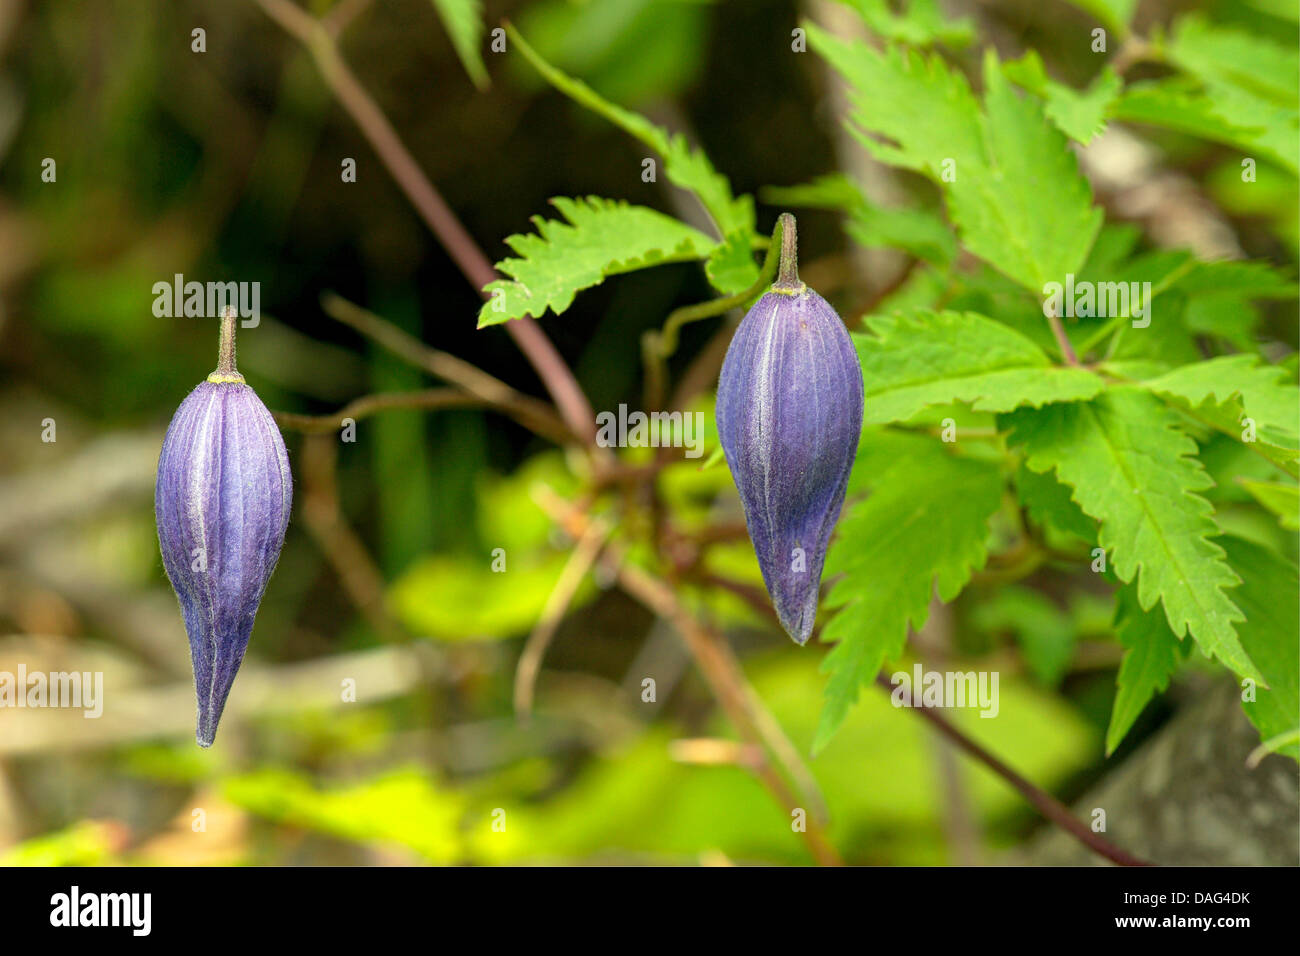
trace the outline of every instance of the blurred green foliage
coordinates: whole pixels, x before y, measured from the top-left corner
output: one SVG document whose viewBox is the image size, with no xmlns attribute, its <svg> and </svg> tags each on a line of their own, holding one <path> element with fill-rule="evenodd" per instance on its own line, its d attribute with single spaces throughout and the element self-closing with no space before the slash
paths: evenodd
<svg viewBox="0 0 1300 956">
<path fill-rule="evenodd" d="M 582 582 L 546 659 L 532 721 L 517 721 L 510 702 L 516 661 L 574 546 L 538 502 L 539 490 L 570 500 L 584 492 L 584 464 L 493 412 L 403 410 L 363 420 L 326 475 L 305 475 L 307 438 L 287 434 L 300 492 L 288 541 L 249 647 L 250 667 L 287 668 L 401 641 L 431 651 L 433 664 L 385 699 L 249 716 L 213 753 L 164 735 L 85 745 L 72 736 L 2 760 L 10 798 L 0 804 L 0 866 L 191 862 L 210 844 L 220 862 L 811 862 L 789 815 L 745 768 L 692 762 L 689 742 L 736 737 L 675 640 L 598 572 Z M 428 387 L 429 377 L 324 316 L 318 297 L 334 290 L 533 396 L 545 391 L 501 329 L 475 331 L 480 299 L 425 229 L 306 56 L 252 3 L 83 3 L 30 5 L 4 29 L 0 103 L 0 335 L 4 335 L 0 475 L 5 490 L 46 486 L 62 503 L 0 542 L 0 616 L 5 634 L 50 636 L 61 654 L 110 649 L 123 697 L 184 684 L 187 650 L 152 532 L 150 464 L 58 482 L 100 438 L 160 438 L 172 410 L 215 363 L 215 330 L 202 321 L 155 317 L 151 286 L 174 276 L 262 282 L 263 319 L 240 337 L 240 367 L 276 411 L 325 415 L 364 394 Z M 547 331 L 601 410 L 642 398 L 640 339 L 673 309 L 742 288 L 757 271 L 753 248 L 781 207 L 799 207 L 804 274 L 820 276 L 847 319 L 932 308 L 990 316 L 1053 358 L 1057 346 L 1038 306 L 1014 281 L 1071 258 L 1094 226 L 1087 197 L 1040 196 L 1066 219 L 1022 223 L 1042 234 L 1014 263 L 998 257 L 996 230 L 967 207 L 981 262 L 960 249 L 942 186 L 905 172 L 898 205 L 869 200 L 829 107 L 830 68 L 817 56 L 784 56 L 803 7 L 777 0 L 487 0 L 479 22 L 472 3 L 399 0 L 367 6 L 343 34 L 342 54 L 493 261 L 553 196 L 616 196 L 710 231 L 709 219 L 667 182 L 707 189 L 717 228 L 706 269 L 678 262 L 585 290 Z M 1133 376 L 1216 353 L 1257 352 L 1295 380 L 1297 211 L 1292 4 L 1212 2 L 1167 30 L 1155 11 L 1117 0 L 1052 5 L 994 4 L 952 21 L 930 0 L 857 0 L 842 5 L 877 42 L 903 43 L 974 85 L 971 157 L 989 117 L 1047 116 L 1041 139 L 1093 143 L 1101 125 L 1122 126 L 1211 201 L 1251 262 L 1200 262 L 1129 222 L 1105 222 L 1078 268 L 1079 279 L 1155 278 L 1156 304 L 1178 330 L 1118 338 L 1111 359 Z M 941 401 L 883 427 L 856 482 L 891 493 L 899 509 L 933 491 L 936 507 L 982 510 L 978 548 L 997 554 L 1017 538 L 1016 511 L 1050 553 L 1014 585 L 980 571 L 952 605 L 951 667 L 1001 670 L 999 719 L 952 711 L 962 731 L 1065 800 L 1103 773 L 1127 623 L 1114 617 L 1116 579 L 1079 571 L 1098 530 L 1052 474 L 1005 467 L 997 440 L 971 442 L 959 464 L 929 440 L 916 473 L 877 486 L 895 459 L 950 418 L 962 432 L 996 433 L 997 415 Z M 959 856 L 948 818 L 953 798 L 970 809 L 982 860 L 1021 845 L 1040 823 L 1017 794 L 980 764 L 955 762 L 923 721 L 867 686 L 810 766 L 826 798 L 832 842 L 849 863 L 947 864 Z M 1197 443 L 1228 563 L 1243 574 L 1241 640 L 1275 692 L 1245 709 L 1265 738 L 1285 732 L 1297 694 L 1295 651 L 1261 635 L 1292 626 L 1276 594 L 1295 594 L 1295 485 L 1271 460 L 1213 427 L 1215 414 L 1239 417 L 1231 400 L 1182 425 Z M 687 607 L 728 634 L 756 691 L 803 755 L 811 752 L 823 707 L 822 647 L 792 648 L 741 589 L 763 592 L 749 540 L 738 532 L 715 542 L 676 584 Z M 741 521 L 706 394 L 686 407 L 704 416 L 703 454 L 660 471 L 653 488 L 681 541 Z M 508 16 L 545 62 L 649 120 L 636 140 L 550 90 L 522 55 L 483 55 L 483 41 Z M 383 600 L 364 609 L 303 508 L 335 500 Z M 1170 660 L 1168 701 L 1125 700 L 1123 757 L 1209 669 L 1197 654 Z M 1156 51 L 1116 84 L 1081 40 L 1100 22 L 1121 42 L 1136 21 Z M 866 108 L 897 108 L 895 133 L 951 146 L 958 132 L 885 87 Z M 855 257 L 867 248 L 916 259 L 895 287 L 867 290 Z M 643 566 L 657 515 L 641 501 L 614 537 Z M 687 325 L 669 371 L 678 376 L 706 351 L 726 320 Z M 653 183 L 639 175 L 660 128 L 685 133 Z M 859 574 L 868 599 L 897 600 L 879 590 L 906 548 L 879 555 L 881 573 Z M 884 672 L 912 669 L 904 616 Z M 1073 341 L 1104 340 L 1104 320 L 1081 318 L 1068 326 Z M 964 472 L 960 502 L 939 485 L 947 467 Z M 652 449 L 618 450 L 629 470 L 654 461 Z M 58 443 L 33 442 L 46 414 L 59 421 Z M 644 674 L 661 675 L 658 702 L 637 698 Z M 195 19 L 208 25 L 207 53 L 189 50 Z M 1258 154 L 1259 177 L 1242 181 L 1241 150 Z M 900 79 L 887 57 L 852 64 Z M 43 158 L 57 158 L 57 184 L 40 182 Z M 344 157 L 358 161 L 357 183 L 339 182 Z M 1013 45 L 982 67 L 994 36 Z M 208 809 L 207 833 L 191 828 L 196 806 Z M 47 503 L 0 497 L 12 512 Z"/>
</svg>

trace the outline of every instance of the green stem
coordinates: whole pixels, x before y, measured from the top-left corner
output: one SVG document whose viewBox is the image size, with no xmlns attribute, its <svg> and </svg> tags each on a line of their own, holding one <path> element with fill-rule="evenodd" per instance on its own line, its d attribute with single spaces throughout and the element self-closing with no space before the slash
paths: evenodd
<svg viewBox="0 0 1300 956">
<path fill-rule="evenodd" d="M 1047 315 L 1049 325 L 1057 343 L 1063 359 L 1067 365 L 1076 366 L 1080 364 L 1059 316 L 1054 311 Z"/>
<path fill-rule="evenodd" d="M 793 217 L 783 214 L 773 232 L 757 281 L 744 291 L 731 296 L 679 308 L 670 313 L 662 330 L 657 334 L 658 356 L 666 361 L 675 351 L 678 344 L 678 332 L 683 325 L 746 305 L 751 300 L 759 296 L 770 285 L 777 274 L 778 258 L 784 258 L 784 252 L 777 254 L 785 244 L 783 220 L 788 218 L 793 226 Z"/>
<path fill-rule="evenodd" d="M 778 220 L 778 226 L 781 230 L 781 246 L 778 277 L 772 289 L 793 292 L 802 292 L 803 285 L 798 279 L 797 258 L 797 234 L 795 218 L 790 213 L 782 213 Z"/>
<path fill-rule="evenodd" d="M 646 331 L 641 339 L 646 381 L 646 401 L 648 409 L 658 409 L 663 399 L 667 372 L 667 362 L 678 346 L 680 328 L 685 324 L 724 313 L 733 308 L 742 307 L 763 293 L 772 282 L 778 271 L 778 264 L 785 241 L 784 220 L 789 219 L 793 233 L 793 217 L 783 213 L 774 228 L 771 240 L 766 242 L 766 250 L 763 264 L 756 282 L 738 294 L 678 308 L 669 314 L 662 329 Z"/>
<path fill-rule="evenodd" d="M 1103 340 L 1113 333 L 1124 323 L 1131 319 L 1126 315 L 1120 315 L 1114 317 L 1090 335 L 1083 343 L 1078 346 L 1078 354 L 1082 357 L 1086 356 Z"/>
</svg>

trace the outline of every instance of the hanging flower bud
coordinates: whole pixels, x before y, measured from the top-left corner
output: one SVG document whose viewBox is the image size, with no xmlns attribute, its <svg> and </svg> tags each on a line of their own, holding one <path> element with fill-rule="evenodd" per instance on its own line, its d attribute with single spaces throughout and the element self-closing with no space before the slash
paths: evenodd
<svg viewBox="0 0 1300 956">
<path fill-rule="evenodd" d="M 235 368 L 235 310 L 223 309 L 218 368 L 183 401 L 170 423 L 159 459 L 155 498 L 156 521 L 164 567 L 178 597 L 190 643 L 198 706 L 196 740 L 203 747 L 212 745 L 224 706 L 248 644 L 256 612 L 283 545 L 292 501 L 292 480 L 285 445 L 271 413 Z"/>
<path fill-rule="evenodd" d="M 782 242 L 777 280 L 744 317 L 730 344 L 720 376 L 716 412 L 720 440 L 739 493 L 764 580 L 782 626 L 797 643 L 804 644 L 812 633 L 822 572 L 829 541 L 839 515 L 859 439 L 864 400 L 861 368 L 851 338 L 833 307 L 797 279 L 795 218 L 786 213 L 780 217 Z"/>
</svg>

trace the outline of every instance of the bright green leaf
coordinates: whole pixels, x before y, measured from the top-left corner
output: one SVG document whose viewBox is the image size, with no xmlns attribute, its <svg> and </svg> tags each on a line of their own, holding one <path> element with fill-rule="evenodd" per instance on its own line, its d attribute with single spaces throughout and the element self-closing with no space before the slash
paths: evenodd
<svg viewBox="0 0 1300 956">
<path fill-rule="evenodd" d="M 1181 270 L 1169 288 L 1191 296 L 1200 294 L 1232 292 L 1248 299 L 1270 299 L 1275 300 L 1294 299 L 1297 292 L 1297 284 L 1269 263 L 1259 260 L 1221 260 L 1209 262 L 1190 262 L 1185 270 Z"/>
<path fill-rule="evenodd" d="M 1300 574 L 1294 564 L 1260 545 L 1229 535 L 1221 539 L 1229 561 L 1243 579 L 1233 598 L 1247 617 L 1239 627 L 1242 645 L 1259 668 L 1268 687 L 1255 687 L 1255 701 L 1243 701 L 1243 709 L 1265 740 L 1295 729 L 1300 711 L 1300 619 L 1297 615 L 1297 580 Z M 1292 743 L 1279 751 L 1300 761 L 1300 745 Z"/>
<path fill-rule="evenodd" d="M 598 3 L 563 0 L 536 0 L 510 9 L 518 30 L 530 39 L 530 44 L 558 69 L 584 79 L 607 98 L 630 105 L 670 100 L 686 92 L 706 66 L 710 33 L 708 4 L 670 0 L 602 0 Z"/>
<path fill-rule="evenodd" d="M 900 249 L 922 259 L 941 266 L 949 264 L 957 256 L 957 244 L 949 227 L 935 214 L 916 209 L 883 207 L 865 203 L 846 221 L 845 230 L 851 239 L 866 248 L 891 248 Z"/>
<path fill-rule="evenodd" d="M 1089 544 L 1096 543 L 1097 523 L 1082 512 L 1071 496 L 1069 488 L 1057 481 L 1052 473 L 1038 473 L 1029 469 L 1022 463 L 1016 473 L 1016 486 L 1019 499 L 1033 521 L 1042 527 L 1048 527 L 1080 539 Z"/>
<path fill-rule="evenodd" d="M 1225 144 L 1271 160 L 1294 175 L 1300 168 L 1296 147 L 1297 113 L 1224 83 L 1205 88 L 1186 77 L 1179 76 L 1130 84 L 1113 107 L 1113 119 L 1171 129 L 1214 142 Z"/>
<path fill-rule="evenodd" d="M 608 276 L 666 263 L 704 259 L 716 244 L 703 233 L 652 209 L 590 196 L 585 199 L 556 198 L 551 201 L 567 222 L 533 217 L 538 235 L 512 235 L 505 241 L 522 258 L 509 258 L 497 263 L 497 269 L 512 278 L 491 282 L 484 288 L 491 298 L 480 308 L 478 328 L 525 316 L 541 317 L 548 309 L 558 315 L 569 307 L 578 291 L 598 285 Z"/>
<path fill-rule="evenodd" d="M 947 186 L 952 220 L 958 225 L 964 246 L 1037 296 L 1049 281 L 1063 281 L 1068 273 L 1079 273 L 1103 220 L 1102 209 L 1093 207 L 1091 191 L 1063 134 L 1047 121 L 1038 105 L 1017 95 L 997 65 L 996 57 L 990 51 L 985 60 L 985 86 L 984 161 L 973 168 L 957 167 L 956 180 Z"/>
<path fill-rule="evenodd" d="M 866 324 L 873 335 L 853 335 L 864 371 L 866 424 L 905 421 L 926 406 L 967 401 L 975 411 L 1005 412 L 1024 405 L 1040 406 L 1046 403 L 1091 398 L 1105 387 L 1102 378 L 1082 368 L 1054 366 L 1037 345 L 1007 326 L 974 313 L 918 311 L 910 315 L 869 317 Z"/>
<path fill-rule="evenodd" d="M 760 269 L 754 257 L 750 235 L 747 231 L 729 234 L 724 241 L 716 246 L 706 262 L 706 273 L 711 284 L 725 295 L 735 295 L 751 287 L 758 281 Z"/>
<path fill-rule="evenodd" d="M 1262 506 L 1278 517 L 1279 523 L 1284 529 L 1300 531 L 1300 488 L 1293 484 L 1263 481 L 1238 476 L 1237 480 Z"/>
<path fill-rule="evenodd" d="M 1048 596 L 1032 588 L 1014 585 L 999 590 L 975 606 L 971 614 L 971 622 L 983 632 L 1012 632 L 1020 648 L 1025 664 L 1039 682 L 1049 687 L 1057 686 L 1067 671 L 1074 655 L 1076 640 L 1075 626 L 1069 615 Z"/>
<path fill-rule="evenodd" d="M 1125 650 L 1117 678 L 1117 687 L 1106 737 L 1106 753 L 1112 754 L 1153 696 L 1164 690 L 1179 661 L 1179 641 L 1169 628 L 1166 618 L 1157 608 L 1142 610 L 1135 587 L 1128 585 L 1119 591 L 1116 618 L 1116 633 Z"/>
<path fill-rule="evenodd" d="M 805 24 L 810 45 L 848 82 L 853 109 L 849 129 L 879 161 L 924 173 L 939 181 L 945 159 L 953 159 L 959 171 L 984 161 L 979 107 L 963 74 L 953 69 L 937 54 L 926 55 L 894 45 L 879 50 L 863 42 L 842 40 L 812 24 Z M 872 136 L 885 137 L 886 143 Z"/>
<path fill-rule="evenodd" d="M 845 4 L 854 8 L 871 31 L 881 37 L 919 47 L 929 46 L 939 43 L 958 49 L 967 45 L 974 39 L 974 24 L 970 18 L 948 18 L 940 11 L 936 0 L 903 0 L 896 14 L 885 0 L 840 0 Z"/>
<path fill-rule="evenodd" d="M 885 660 L 898 657 L 906 642 L 909 627 L 920 628 L 927 618 L 930 601 L 936 587 L 940 600 L 953 601 L 975 570 L 985 564 L 989 517 L 1001 506 L 1002 478 L 996 464 L 954 456 L 942 442 L 920 436 L 867 432 L 859 452 L 851 487 L 868 486 L 870 495 L 847 509 L 828 557 L 827 575 L 839 575 L 824 602 L 831 616 L 821 632 L 821 641 L 837 644 L 821 665 L 828 676 L 825 705 L 813 748 L 818 751 L 832 738 L 864 685 L 872 681 Z"/>
<path fill-rule="evenodd" d="M 1220 82 L 1233 85 L 1273 101 L 1294 110 L 1300 78 L 1300 56 L 1294 43 L 1285 44 L 1235 28 L 1210 23 L 1200 14 L 1189 14 L 1177 22 L 1165 47 L 1166 56 L 1174 63 L 1207 83 Z"/>
<path fill-rule="evenodd" d="M 1104 130 L 1111 109 L 1122 88 L 1122 81 L 1108 66 L 1103 68 L 1088 87 L 1081 92 L 1071 87 L 1048 78 L 1039 55 L 1032 50 L 1019 60 L 1005 63 L 1002 69 L 1008 78 L 1023 88 L 1045 99 L 1044 112 L 1067 136 L 1085 145 Z"/>
<path fill-rule="evenodd" d="M 1195 406 L 1210 401 L 1222 405 L 1234 398 L 1240 398 L 1247 416 L 1254 420 L 1261 434 L 1295 438 L 1300 432 L 1300 391 L 1284 369 L 1264 363 L 1255 355 L 1231 355 L 1180 367 L 1157 377 L 1144 380 L 1142 386 L 1161 395 L 1175 395 Z"/>
<path fill-rule="evenodd" d="M 1115 387 L 1088 403 L 1059 404 L 1013 413 L 1004 420 L 1012 429 L 1010 441 L 1025 445 L 1027 466 L 1035 471 L 1055 470 L 1058 479 L 1074 488 L 1073 496 L 1084 512 L 1101 522 L 1098 539 L 1120 581 L 1137 582 L 1140 605 L 1146 610 L 1162 600 L 1169 625 L 1178 638 L 1189 632 L 1203 650 L 1243 676 L 1260 677 L 1242 646 L 1233 623 L 1244 619 L 1228 592 L 1239 582 L 1213 537 L 1219 533 L 1210 504 L 1197 493 L 1213 484 L 1196 458 L 1196 444 L 1177 428 L 1174 414 L 1153 397 L 1137 389 Z"/>
<path fill-rule="evenodd" d="M 542 59 L 513 27 L 506 26 L 511 41 L 552 86 L 580 104 L 607 119 L 657 152 L 664 159 L 664 175 L 673 184 L 694 193 L 712 219 L 722 237 L 738 232 L 752 233 L 755 227 L 755 212 L 752 196 L 733 197 L 729 181 L 715 169 L 704 151 L 692 149 L 682 135 L 671 135 L 641 115 L 611 103 L 582 82 L 566 75 Z"/>
</svg>

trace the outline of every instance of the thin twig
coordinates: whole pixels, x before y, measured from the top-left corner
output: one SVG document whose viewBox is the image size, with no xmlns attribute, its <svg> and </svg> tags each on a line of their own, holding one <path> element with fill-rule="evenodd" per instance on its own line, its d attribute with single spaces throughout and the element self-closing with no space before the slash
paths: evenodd
<svg viewBox="0 0 1300 956">
<path fill-rule="evenodd" d="M 918 705 L 911 708 L 928 721 L 960 748 L 987 766 L 1019 792 L 1039 813 L 1068 832 L 1092 851 L 1117 864 L 1128 866 L 1145 866 L 1150 864 L 1115 846 L 1092 831 L 1072 815 L 1069 809 L 1053 797 L 1027 780 L 949 722 L 932 708 Z M 886 675 L 878 674 L 875 683 L 892 696 L 896 688 Z"/>
<path fill-rule="evenodd" d="M 403 144 L 386 116 L 357 80 L 339 53 L 335 39 L 324 25 L 288 0 L 256 0 L 269 17 L 306 48 L 338 102 L 349 113 L 404 193 L 475 290 L 486 300 L 485 286 L 499 278 L 493 266 Z M 507 332 L 532 364 L 572 432 L 592 444 L 595 437 L 595 420 L 590 403 L 567 365 L 537 324 L 527 317 L 505 323 Z"/>
<path fill-rule="evenodd" d="M 320 21 L 322 25 L 330 35 L 336 38 L 363 12 L 370 6 L 372 0 L 340 0 L 329 11 L 322 16 Z"/>
<path fill-rule="evenodd" d="M 331 317 L 355 330 L 411 364 L 462 389 L 492 407 L 500 409 L 528 428 L 561 444 L 572 441 L 572 433 L 547 404 L 524 394 L 470 363 L 451 354 L 433 348 L 379 316 L 333 293 L 324 293 L 321 298 L 321 308 Z"/>
<path fill-rule="evenodd" d="M 944 806 L 944 826 L 953 861 L 959 866 L 977 866 L 981 864 L 982 842 L 978 822 L 970 804 L 970 796 L 962 767 L 953 744 L 941 735 L 932 732 L 928 735 L 933 746 Z M 923 656 L 923 662 L 947 671 L 953 644 L 953 608 L 933 595 L 925 624 L 913 635 L 915 643 L 927 646 L 927 661 Z"/>
<path fill-rule="evenodd" d="M 318 434 L 339 430 L 346 419 L 359 420 L 385 410 L 414 409 L 427 410 L 449 408 L 483 407 L 486 403 L 472 395 L 455 388 L 440 388 L 413 392 L 379 393 L 356 399 L 334 413 L 318 416 L 277 411 L 272 413 L 278 425 L 283 429 L 298 431 L 308 434 Z"/>
<path fill-rule="evenodd" d="M 765 739 L 763 731 L 750 711 L 755 699 L 743 678 L 738 678 L 738 669 L 730 653 L 690 613 L 667 584 L 635 565 L 623 561 L 618 567 L 618 579 L 622 589 L 655 613 L 668 619 L 682 638 L 716 697 L 741 735 L 756 744 Z M 815 859 L 822 865 L 838 865 L 842 863 L 837 852 L 827 839 L 817 815 L 809 814 L 803 835 Z M 765 762 L 755 769 L 788 812 L 796 808 L 796 798 L 779 775 Z"/>
<path fill-rule="evenodd" d="M 1079 360 L 1071 344 L 1059 317 L 1054 309 L 1050 309 L 1047 314 L 1048 322 L 1065 362 L 1071 366 L 1079 366 Z"/>
<path fill-rule="evenodd" d="M 409 637 L 388 609 L 383 578 L 361 540 L 342 518 L 338 502 L 336 473 L 337 441 L 332 435 L 309 435 L 304 440 L 298 470 L 302 484 L 300 512 L 304 523 L 339 578 L 350 599 L 376 633 L 387 643 L 405 642 Z"/>
<path fill-rule="evenodd" d="M 622 549 L 613 542 L 606 547 L 601 563 L 618 581 L 623 590 L 657 615 L 666 618 L 674 627 L 705 678 L 713 694 L 737 730 L 750 743 L 766 748 L 800 786 L 803 798 L 796 797 L 783 778 L 766 760 L 752 768 L 786 810 L 802 805 L 810 811 L 803 836 L 814 858 L 823 865 L 840 865 L 839 855 L 824 835 L 825 802 L 813 776 L 770 714 L 760 716 L 765 708 L 747 681 L 730 648 L 699 622 L 681 602 L 668 584 L 641 568 L 624 561 Z M 538 504 L 573 535 L 580 536 L 590 518 L 559 497 L 545 493 L 538 496 Z"/>
<path fill-rule="evenodd" d="M 526 642 L 517 665 L 514 689 L 514 704 L 517 716 L 530 717 L 534 700 L 536 680 L 546 651 L 560 622 L 567 611 L 582 581 L 590 570 L 608 537 L 610 529 L 602 520 L 594 519 L 589 523 L 576 545 L 546 601 L 538 621 Z"/>
<path fill-rule="evenodd" d="M 1145 60 L 1155 58 L 1157 51 L 1142 37 L 1135 35 L 1130 35 L 1124 39 L 1110 65 L 1116 74 L 1122 76 L 1133 66 Z"/>
</svg>

